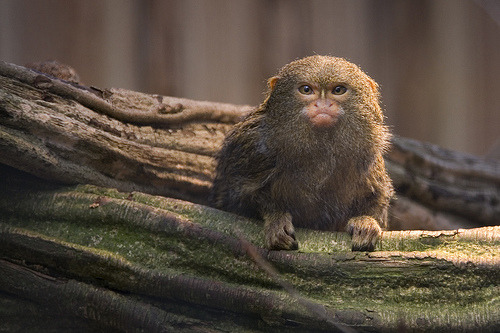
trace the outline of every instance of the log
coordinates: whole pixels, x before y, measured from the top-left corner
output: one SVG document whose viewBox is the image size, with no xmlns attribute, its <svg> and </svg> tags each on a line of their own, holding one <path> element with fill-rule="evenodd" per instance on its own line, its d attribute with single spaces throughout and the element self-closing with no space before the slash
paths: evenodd
<svg viewBox="0 0 500 333">
<path fill-rule="evenodd" d="M 260 223 L 207 207 L 207 196 L 215 166 L 214 158 L 226 133 L 251 107 L 150 95 L 119 89 L 101 90 L 67 82 L 16 65 L 0 62 L 0 213 L 0 314 L 7 330 L 37 328 L 42 322 L 48 330 L 68 330 L 225 331 L 243 330 L 258 331 L 340 331 L 459 330 L 500 331 L 500 227 L 494 227 L 500 220 L 500 162 L 449 151 L 429 144 L 396 137 L 386 162 L 398 194 L 391 211 L 393 229 L 423 226 L 427 231 L 386 231 L 374 253 L 351 253 L 349 238 L 344 234 L 299 229 L 300 251 L 280 252 L 264 250 Z"/>
</svg>

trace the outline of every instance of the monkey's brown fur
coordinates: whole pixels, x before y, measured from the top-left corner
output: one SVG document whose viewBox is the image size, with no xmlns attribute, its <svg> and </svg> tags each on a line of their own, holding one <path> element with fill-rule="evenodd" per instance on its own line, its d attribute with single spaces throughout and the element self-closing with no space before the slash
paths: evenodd
<svg viewBox="0 0 500 333">
<path fill-rule="evenodd" d="M 340 58 L 321 56 L 311 56 L 291 63 L 283 67 L 276 76 L 270 79 L 265 101 L 232 130 L 226 138 L 218 158 L 218 164 L 210 199 L 216 207 L 248 216 L 263 218 L 265 222 L 265 234 L 266 246 L 271 249 L 298 249 L 293 226 L 332 231 L 345 230 L 352 234 L 353 250 L 373 250 L 382 228 L 386 227 L 388 205 L 393 192 L 392 184 L 386 172 L 382 155 L 388 147 L 389 132 L 383 122 L 377 84 L 355 65 Z M 316 113 L 323 113 L 320 117 L 315 118 Z"/>
</svg>

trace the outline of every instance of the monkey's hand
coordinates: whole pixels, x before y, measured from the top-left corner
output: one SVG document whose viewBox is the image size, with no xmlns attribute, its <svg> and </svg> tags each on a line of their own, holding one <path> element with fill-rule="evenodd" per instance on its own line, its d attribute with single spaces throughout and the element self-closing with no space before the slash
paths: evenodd
<svg viewBox="0 0 500 333">
<path fill-rule="evenodd" d="M 271 213 L 269 214 L 264 214 L 265 228 L 264 226 L 265 238 L 265 244 L 268 249 L 273 250 L 298 250 L 298 242 L 296 241 L 294 228 L 292 222 L 292 216 L 288 213 Z"/>
<path fill-rule="evenodd" d="M 373 251 L 376 243 L 381 233 L 381 229 L 377 221 L 373 217 L 369 216 L 358 216 L 350 219 L 347 224 L 346 229 L 347 233 L 351 234 L 352 240 L 352 251 Z"/>
</svg>

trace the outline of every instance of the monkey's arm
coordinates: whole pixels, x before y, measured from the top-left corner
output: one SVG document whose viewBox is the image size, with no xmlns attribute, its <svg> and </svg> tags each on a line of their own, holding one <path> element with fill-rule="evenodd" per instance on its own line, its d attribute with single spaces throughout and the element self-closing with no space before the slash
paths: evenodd
<svg viewBox="0 0 500 333">
<path fill-rule="evenodd" d="M 219 155 L 216 177 L 214 181 L 211 193 L 211 201 L 216 207 L 250 217 L 262 218 L 264 222 L 265 245 L 268 249 L 283 250 L 294 250 L 298 248 L 291 215 L 276 205 L 270 194 L 270 189 L 275 175 L 276 159 L 274 155 L 267 147 L 260 135 L 260 120 L 258 114 L 249 117 L 236 126 L 228 136 Z"/>
<path fill-rule="evenodd" d="M 228 136 L 218 156 L 218 162 L 216 172 L 216 176 L 214 180 L 210 195 L 210 200 L 212 204 L 219 208 L 247 216 L 261 218 L 263 213 L 260 208 L 266 200 L 264 197 L 265 190 L 264 189 L 272 176 L 275 164 L 273 156 L 270 153 L 259 147 L 259 134 L 254 125 L 254 118 L 250 118 L 238 124 Z"/>
<path fill-rule="evenodd" d="M 383 157 L 380 154 L 376 159 L 373 167 L 373 171 L 368 173 L 363 185 L 369 189 L 369 193 L 364 195 L 364 197 L 357 208 L 359 211 L 357 215 L 349 220 L 346 227 L 346 232 L 350 234 L 352 238 L 352 251 L 373 251 L 377 241 L 381 235 L 382 229 L 387 227 L 388 211 L 391 198 L 394 194 L 390 179 L 385 170 Z"/>
</svg>

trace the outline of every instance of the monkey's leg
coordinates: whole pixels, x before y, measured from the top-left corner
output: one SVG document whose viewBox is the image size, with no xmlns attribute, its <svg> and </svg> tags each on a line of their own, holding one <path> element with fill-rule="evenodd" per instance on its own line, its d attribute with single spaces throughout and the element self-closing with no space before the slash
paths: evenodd
<svg viewBox="0 0 500 333">
<path fill-rule="evenodd" d="M 298 242 L 296 241 L 294 228 L 292 222 L 292 216 L 288 213 L 276 212 L 274 213 L 269 213 L 263 214 L 265 224 L 264 228 L 265 236 L 265 244 L 268 249 L 273 250 L 294 250 L 298 249 Z"/>
<path fill-rule="evenodd" d="M 369 216 L 359 216 L 350 219 L 347 224 L 346 229 L 347 233 L 351 234 L 352 240 L 352 251 L 373 251 L 376 243 L 382 231 L 377 221 L 373 217 Z"/>
</svg>

